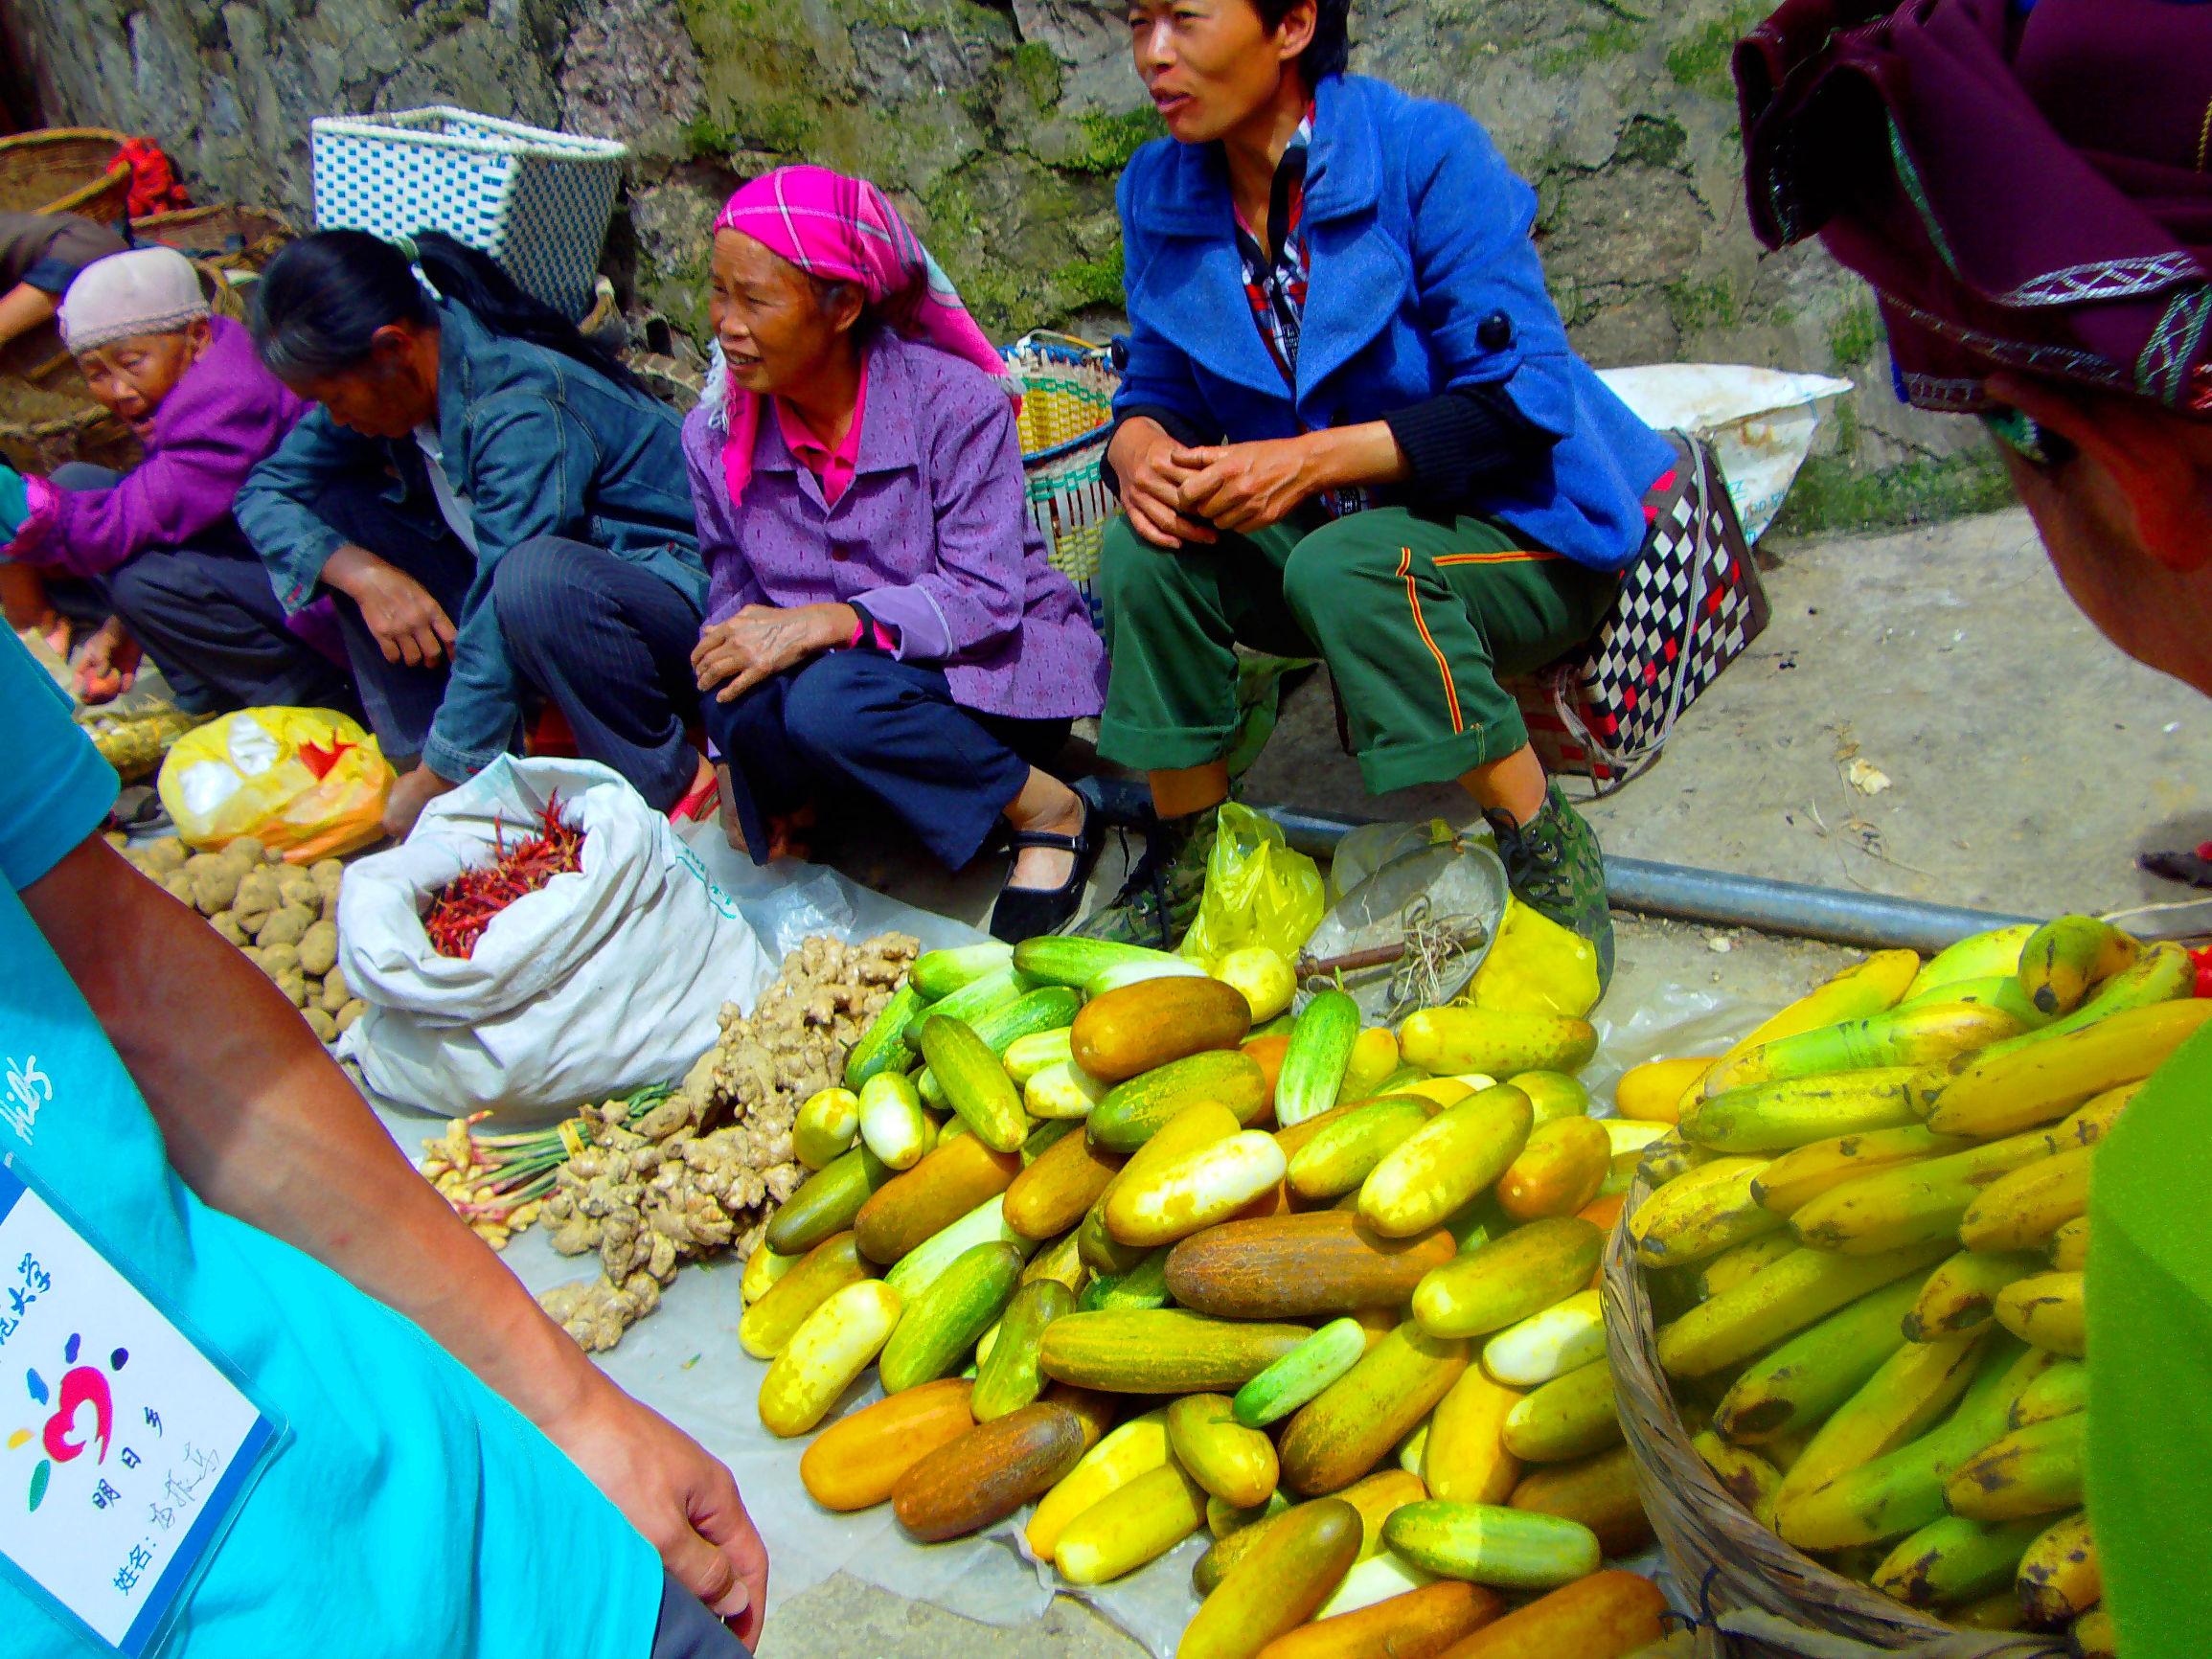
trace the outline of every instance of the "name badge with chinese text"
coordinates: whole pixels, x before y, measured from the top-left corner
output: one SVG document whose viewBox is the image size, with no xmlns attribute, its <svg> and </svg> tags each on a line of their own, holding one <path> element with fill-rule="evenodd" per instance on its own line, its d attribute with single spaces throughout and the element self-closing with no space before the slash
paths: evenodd
<svg viewBox="0 0 2212 1659">
<path fill-rule="evenodd" d="M 204 1351 L 99 1253 L 44 1196 L 0 1162 L 0 1562 L 101 1645 L 134 1658 L 156 1651 L 197 1572 L 232 1519 L 281 1434 L 281 1425 L 249 1399 L 225 1363 Z"/>
</svg>

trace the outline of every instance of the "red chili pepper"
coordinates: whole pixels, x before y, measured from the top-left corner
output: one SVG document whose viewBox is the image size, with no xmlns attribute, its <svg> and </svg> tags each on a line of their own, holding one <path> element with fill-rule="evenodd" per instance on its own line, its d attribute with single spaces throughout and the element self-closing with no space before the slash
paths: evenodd
<svg viewBox="0 0 2212 1659">
<path fill-rule="evenodd" d="M 490 864 L 462 872 L 435 895 L 422 924 L 435 951 L 443 955 L 468 959 L 486 929 L 512 901 L 540 888 L 558 875 L 580 872 L 583 834 L 560 820 L 557 794 L 542 811 L 540 832 L 510 846 L 506 843 L 503 820 L 494 819 L 494 857 Z"/>
<path fill-rule="evenodd" d="M 2212 945 L 2190 953 L 2196 966 L 2195 995 L 2201 998 L 2212 998 Z"/>
</svg>

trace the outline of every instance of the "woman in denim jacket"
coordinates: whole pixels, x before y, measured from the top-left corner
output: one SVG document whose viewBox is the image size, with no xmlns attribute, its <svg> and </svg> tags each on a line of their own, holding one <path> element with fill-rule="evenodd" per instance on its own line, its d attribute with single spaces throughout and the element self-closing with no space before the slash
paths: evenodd
<svg viewBox="0 0 2212 1659">
<path fill-rule="evenodd" d="M 519 289 L 492 260 L 437 232 L 402 248 L 354 230 L 309 236 L 282 253 L 263 277 L 253 332 L 267 367 L 316 407 L 241 489 L 235 512 L 290 609 L 332 592 L 367 710 L 385 751 L 404 770 L 387 810 L 387 830 L 401 835 L 427 804 L 515 744 L 528 702 L 542 696 L 564 716 L 582 754 L 622 773 L 655 807 L 692 814 L 713 798 L 713 772 L 684 735 L 697 705 L 690 660 L 707 595 L 675 413 L 655 401 L 611 354 Z"/>
</svg>

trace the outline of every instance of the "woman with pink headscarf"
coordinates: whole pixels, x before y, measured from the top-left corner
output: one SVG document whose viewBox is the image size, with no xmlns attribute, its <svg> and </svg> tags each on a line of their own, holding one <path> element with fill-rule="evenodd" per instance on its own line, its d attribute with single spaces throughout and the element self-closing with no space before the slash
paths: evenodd
<svg viewBox="0 0 2212 1659">
<path fill-rule="evenodd" d="M 1088 806 L 1043 766 L 1062 745 L 1070 723 L 1104 707 L 1105 651 L 1072 582 L 1052 568 L 1027 510 L 1015 420 L 1019 391 L 930 256 L 880 192 L 865 181 L 807 166 L 779 170 L 738 191 L 716 222 L 709 309 L 725 370 L 684 427 L 684 443 L 710 585 L 706 624 L 694 656 L 708 731 L 726 765 L 733 833 L 759 862 L 789 848 L 820 799 L 887 807 L 947 867 L 962 868 L 1005 830 L 1016 856 L 991 926 L 1009 941 L 1052 931 L 1072 918 L 1098 848 Z"/>
</svg>

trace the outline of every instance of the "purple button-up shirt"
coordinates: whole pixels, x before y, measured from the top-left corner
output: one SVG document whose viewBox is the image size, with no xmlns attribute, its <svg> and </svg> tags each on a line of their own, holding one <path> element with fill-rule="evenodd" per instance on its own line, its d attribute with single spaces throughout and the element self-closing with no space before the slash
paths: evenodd
<svg viewBox="0 0 2212 1659">
<path fill-rule="evenodd" d="M 869 343 L 869 394 L 853 482 L 832 506 L 825 503 L 819 478 L 790 453 L 775 420 L 760 420 L 752 476 L 739 507 L 731 507 L 722 460 L 724 430 L 704 408 L 690 415 L 683 431 L 701 547 L 710 575 L 707 622 L 717 624 L 753 602 L 787 607 L 853 602 L 898 630 L 902 660 L 942 666 L 957 704 L 982 713 L 1028 719 L 1093 716 L 1103 709 L 1106 669 L 1105 650 L 1073 582 L 1049 565 L 1041 535 L 1029 517 L 1014 408 L 1000 386 L 975 367 L 883 330 Z"/>
</svg>

